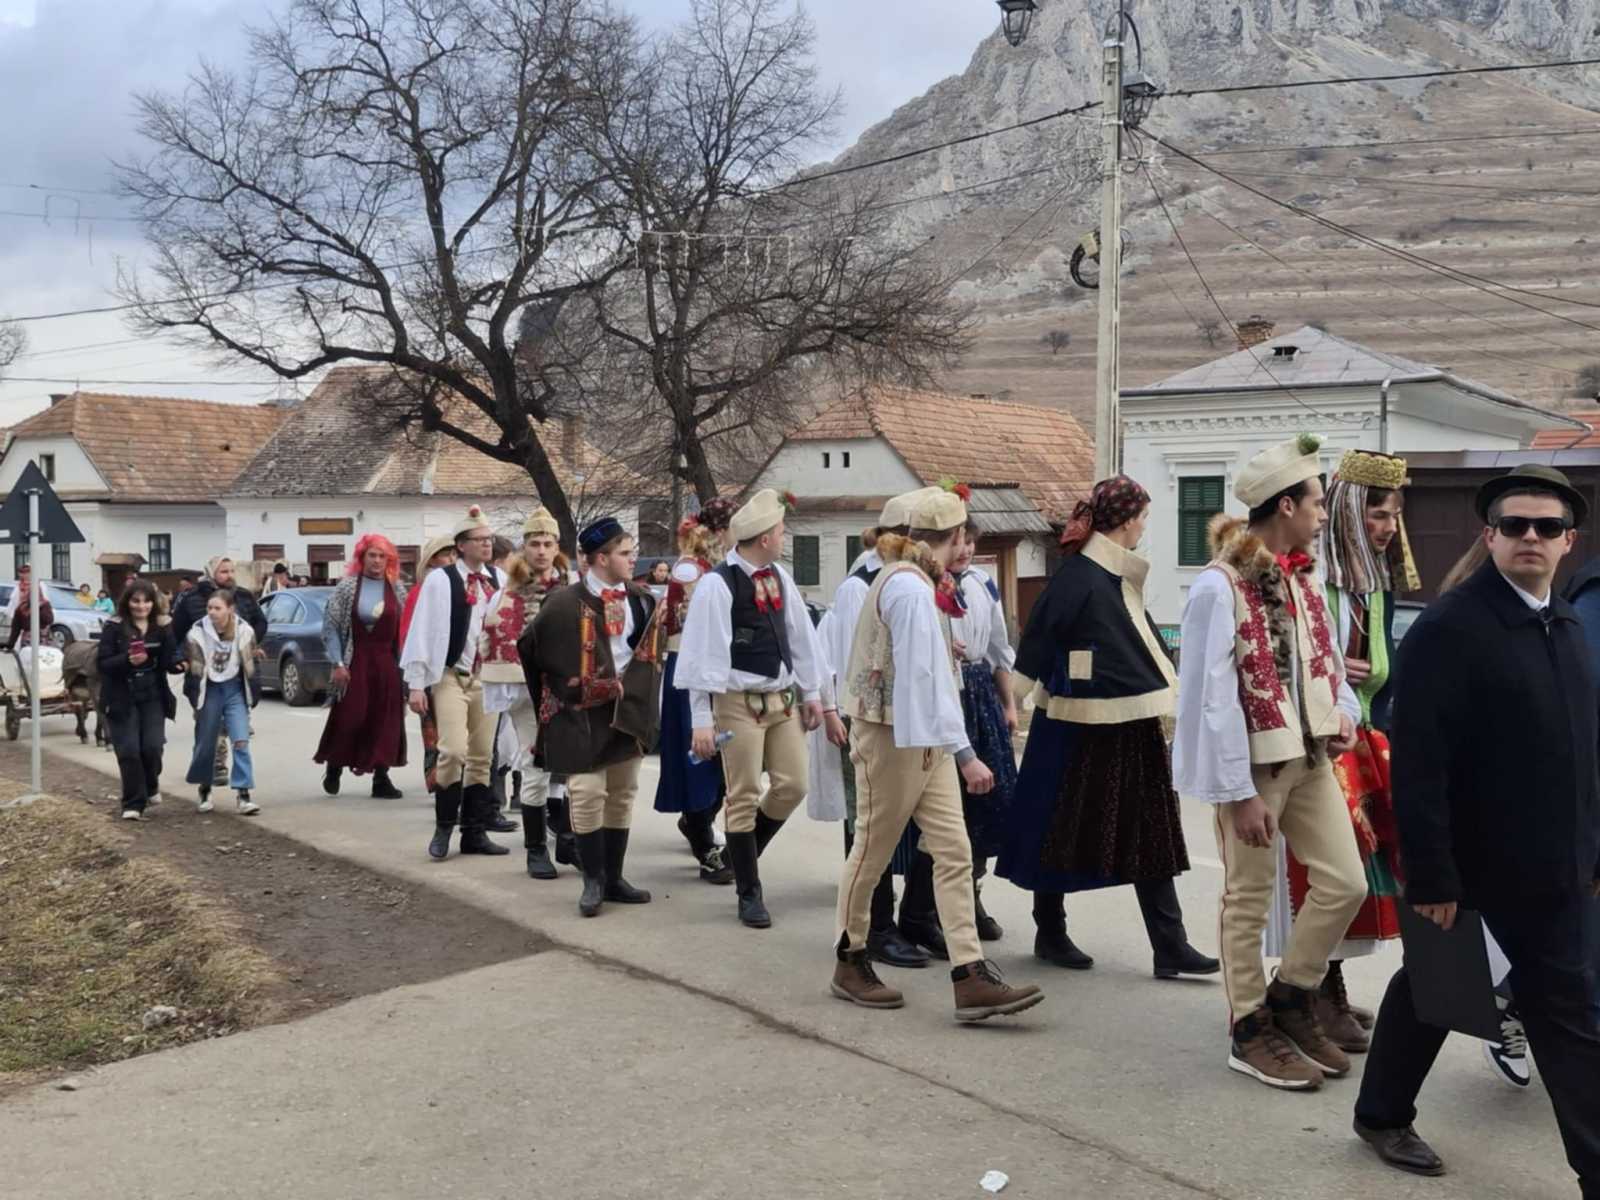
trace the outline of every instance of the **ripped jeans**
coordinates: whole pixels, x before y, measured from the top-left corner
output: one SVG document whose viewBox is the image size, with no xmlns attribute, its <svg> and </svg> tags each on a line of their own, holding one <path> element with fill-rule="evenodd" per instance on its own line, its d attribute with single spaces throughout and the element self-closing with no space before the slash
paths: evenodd
<svg viewBox="0 0 1600 1200">
<path fill-rule="evenodd" d="M 210 681 L 206 683 L 204 703 L 197 713 L 194 738 L 194 752 L 186 777 L 186 782 L 209 788 L 213 780 L 217 739 L 225 729 L 234 751 L 229 785 L 236 789 L 253 787 L 253 769 L 249 743 L 249 708 L 245 683 L 241 675 L 222 682 Z"/>
</svg>

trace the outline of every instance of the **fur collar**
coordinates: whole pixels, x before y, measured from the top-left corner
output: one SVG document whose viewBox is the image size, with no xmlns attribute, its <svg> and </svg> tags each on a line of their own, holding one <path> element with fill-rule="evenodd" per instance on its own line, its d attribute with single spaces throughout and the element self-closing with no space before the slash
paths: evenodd
<svg viewBox="0 0 1600 1200">
<path fill-rule="evenodd" d="M 1208 525 L 1208 545 L 1214 560 L 1236 572 L 1242 579 L 1265 589 L 1281 590 L 1283 573 L 1275 557 L 1244 518 L 1218 513 Z M 1313 561 L 1299 572 L 1303 586 L 1316 569 Z"/>
</svg>

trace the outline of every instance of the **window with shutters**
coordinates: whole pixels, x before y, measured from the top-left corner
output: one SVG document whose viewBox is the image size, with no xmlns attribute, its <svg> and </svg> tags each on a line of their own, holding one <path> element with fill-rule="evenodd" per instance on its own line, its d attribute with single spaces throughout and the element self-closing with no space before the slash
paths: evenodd
<svg viewBox="0 0 1600 1200">
<path fill-rule="evenodd" d="M 56 581 L 70 582 L 72 574 L 71 563 L 71 545 L 67 543 L 57 543 L 52 545 L 52 567 L 51 578 Z"/>
<path fill-rule="evenodd" d="M 847 573 L 854 568 L 857 559 L 861 554 L 863 549 L 862 538 L 858 535 L 847 535 L 845 559 Z"/>
<path fill-rule="evenodd" d="M 1207 527 L 1213 516 L 1223 510 L 1225 481 L 1223 476 L 1194 476 L 1179 479 L 1178 514 L 1179 535 L 1178 566 L 1204 566 L 1211 560 L 1207 543 Z"/>
<path fill-rule="evenodd" d="M 23 567 L 30 565 L 31 547 L 29 543 L 23 542 L 14 543 L 14 567 L 15 573 L 20 574 Z"/>
<path fill-rule="evenodd" d="M 818 586 L 820 582 L 820 538 L 814 535 L 795 535 L 792 540 L 793 546 L 792 551 L 793 573 L 795 581 L 799 586 Z"/>
<path fill-rule="evenodd" d="M 170 534 L 149 534 L 147 540 L 147 558 L 146 566 L 149 572 L 164 572 L 172 569 L 172 547 Z"/>
</svg>

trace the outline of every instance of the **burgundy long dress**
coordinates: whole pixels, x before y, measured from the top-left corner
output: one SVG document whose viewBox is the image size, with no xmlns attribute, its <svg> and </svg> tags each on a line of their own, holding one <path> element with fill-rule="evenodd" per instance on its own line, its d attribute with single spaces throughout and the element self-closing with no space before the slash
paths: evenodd
<svg viewBox="0 0 1600 1200">
<path fill-rule="evenodd" d="M 331 708 L 314 761 L 364 774 L 380 768 L 402 767 L 407 763 L 404 723 L 406 694 L 398 664 L 401 614 L 393 588 L 386 583 L 382 610 L 370 631 L 357 614 L 360 597 L 352 607 L 351 634 L 354 646 L 350 666 L 351 679 L 345 693 Z"/>
</svg>

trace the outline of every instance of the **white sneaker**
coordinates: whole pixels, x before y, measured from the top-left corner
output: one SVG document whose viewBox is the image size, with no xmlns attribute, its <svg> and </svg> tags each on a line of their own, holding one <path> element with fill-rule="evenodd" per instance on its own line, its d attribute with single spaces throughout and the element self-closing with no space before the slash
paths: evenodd
<svg viewBox="0 0 1600 1200">
<path fill-rule="evenodd" d="M 198 812 L 204 814 L 213 812 L 214 808 L 211 796 L 210 789 L 205 789 L 200 793 L 197 808 Z"/>
<path fill-rule="evenodd" d="M 163 800 L 161 793 L 157 791 L 150 794 L 147 801 L 148 805 L 152 806 L 161 804 Z"/>
<path fill-rule="evenodd" d="M 720 827 L 713 825 L 711 832 L 714 846 L 719 847 L 726 847 L 726 837 L 723 831 Z"/>
<path fill-rule="evenodd" d="M 237 810 L 240 815 L 245 816 L 257 815 L 260 811 L 260 806 L 252 801 L 247 790 L 240 789 L 237 799 Z"/>
<path fill-rule="evenodd" d="M 1483 1047 L 1485 1055 L 1496 1076 L 1509 1085 L 1520 1090 L 1530 1086 L 1532 1077 L 1530 1064 L 1527 1053 L 1527 1038 L 1521 1020 L 1509 1011 L 1502 1015 L 1502 1038 L 1500 1042 L 1484 1042 Z"/>
<path fill-rule="evenodd" d="M 141 821 L 145 820 L 145 816 L 140 810 L 130 809 L 124 809 L 121 814 L 121 819 L 125 821 Z"/>
</svg>

